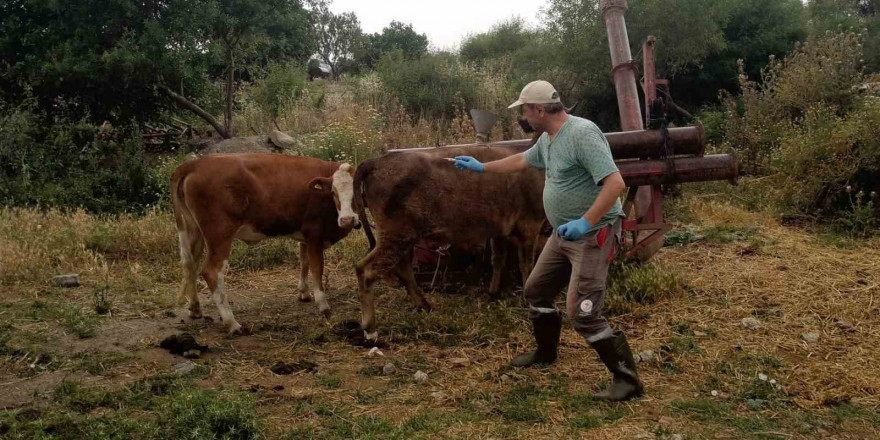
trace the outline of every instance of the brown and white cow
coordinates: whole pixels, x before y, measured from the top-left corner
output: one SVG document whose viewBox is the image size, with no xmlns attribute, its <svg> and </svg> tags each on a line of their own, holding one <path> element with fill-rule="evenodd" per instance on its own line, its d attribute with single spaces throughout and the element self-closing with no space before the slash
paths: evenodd
<svg viewBox="0 0 880 440">
<path fill-rule="evenodd" d="M 353 229 L 361 224 L 353 204 L 353 169 L 350 165 L 324 161 L 314 158 L 272 154 L 223 154 L 202 157 L 180 165 L 171 176 L 171 193 L 179 239 L 181 262 L 185 274 L 180 295 L 188 299 L 190 316 L 197 319 L 202 316 L 195 283 L 203 250 L 207 247 L 207 258 L 201 273 L 211 292 L 221 318 L 231 334 L 241 333 L 241 326 L 235 319 L 228 303 L 224 275 L 233 240 L 237 238 L 249 244 L 271 237 L 291 236 L 300 243 L 301 270 L 299 284 L 300 300 L 311 301 L 306 278 L 310 271 L 314 298 L 321 312 L 329 316 L 330 309 L 323 291 L 323 250 L 345 237 Z"/>
<path fill-rule="evenodd" d="M 485 174 L 460 172 L 448 159 L 457 155 L 470 155 L 485 163 L 524 151 L 524 146 L 469 146 L 435 149 L 424 152 L 391 152 L 382 157 L 363 162 L 356 172 L 354 186 L 364 200 L 357 204 L 370 210 L 378 231 L 376 246 L 356 267 L 362 310 L 362 326 L 368 339 L 376 339 L 375 298 L 370 287 L 381 277 L 397 276 L 418 308 L 431 309 L 415 281 L 411 263 L 413 246 L 420 238 L 452 244 L 464 250 L 482 247 L 487 240 L 505 238 L 518 245 L 521 267 L 525 279 L 533 264 L 533 250 L 545 217 L 542 200 L 544 177 L 541 171 L 533 168 L 512 174 Z M 372 243 L 371 231 L 365 221 L 365 230 Z"/>
</svg>

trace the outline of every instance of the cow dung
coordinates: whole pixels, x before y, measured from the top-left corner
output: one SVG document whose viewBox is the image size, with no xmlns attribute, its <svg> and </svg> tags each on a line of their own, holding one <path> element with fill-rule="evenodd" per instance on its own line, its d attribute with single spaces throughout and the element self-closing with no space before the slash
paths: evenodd
<svg viewBox="0 0 880 440">
<path fill-rule="evenodd" d="M 360 347 L 369 348 L 377 347 L 380 348 L 387 348 L 387 344 L 383 342 L 368 340 L 364 337 L 364 333 L 359 323 L 354 320 L 346 320 L 334 326 L 331 331 L 335 336 L 346 339 L 351 345 Z"/>
<path fill-rule="evenodd" d="M 162 348 L 168 350 L 171 354 L 181 355 L 196 350 L 200 352 L 199 355 L 203 352 L 208 351 L 208 346 L 198 344 L 194 336 L 188 333 L 183 333 L 166 337 L 159 345 Z"/>
</svg>

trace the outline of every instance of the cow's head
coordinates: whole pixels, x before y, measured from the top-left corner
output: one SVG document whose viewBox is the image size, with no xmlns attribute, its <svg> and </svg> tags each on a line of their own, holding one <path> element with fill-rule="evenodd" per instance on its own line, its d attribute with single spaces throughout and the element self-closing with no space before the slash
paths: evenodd
<svg viewBox="0 0 880 440">
<path fill-rule="evenodd" d="M 338 226 L 345 229 L 360 228 L 360 222 L 358 214 L 355 211 L 353 205 L 354 194 L 353 185 L 354 168 L 349 163 L 343 163 L 332 176 L 332 178 L 320 177 L 315 178 L 310 181 L 309 186 L 311 190 L 326 193 L 332 193 L 338 215 Z"/>
</svg>

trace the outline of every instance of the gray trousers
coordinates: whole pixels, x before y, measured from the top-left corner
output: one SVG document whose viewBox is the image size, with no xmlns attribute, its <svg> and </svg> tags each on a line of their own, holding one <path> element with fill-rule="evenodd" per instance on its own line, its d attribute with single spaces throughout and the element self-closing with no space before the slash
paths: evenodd
<svg viewBox="0 0 880 440">
<path fill-rule="evenodd" d="M 591 343 L 612 336 L 612 331 L 602 313 L 609 265 L 619 247 L 622 221 L 618 220 L 613 224 L 592 232 L 575 241 L 565 241 L 554 232 L 544 247 L 525 285 L 524 296 L 530 308 L 531 317 L 535 318 L 542 313 L 557 313 L 553 302 L 561 289 L 566 286 L 566 312 L 572 321 L 574 329 Z"/>
</svg>

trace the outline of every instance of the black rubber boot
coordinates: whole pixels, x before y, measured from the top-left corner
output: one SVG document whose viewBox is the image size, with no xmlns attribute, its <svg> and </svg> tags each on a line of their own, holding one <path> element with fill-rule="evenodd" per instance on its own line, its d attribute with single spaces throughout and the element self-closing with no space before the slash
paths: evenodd
<svg viewBox="0 0 880 440">
<path fill-rule="evenodd" d="M 612 382 L 607 389 L 595 394 L 595 398 L 602 400 L 621 401 L 639 397 L 644 394 L 644 388 L 638 377 L 635 360 L 624 333 L 618 331 L 610 338 L 600 340 L 591 344 L 604 364 L 612 374 Z"/>
<path fill-rule="evenodd" d="M 515 367 L 529 367 L 535 365 L 545 365 L 553 363 L 557 359 L 558 347 L 562 324 L 562 316 L 557 312 L 552 313 L 541 313 L 537 317 L 532 319 L 533 327 L 533 331 L 537 344 L 537 349 L 531 352 L 518 355 L 509 364 Z"/>
</svg>

